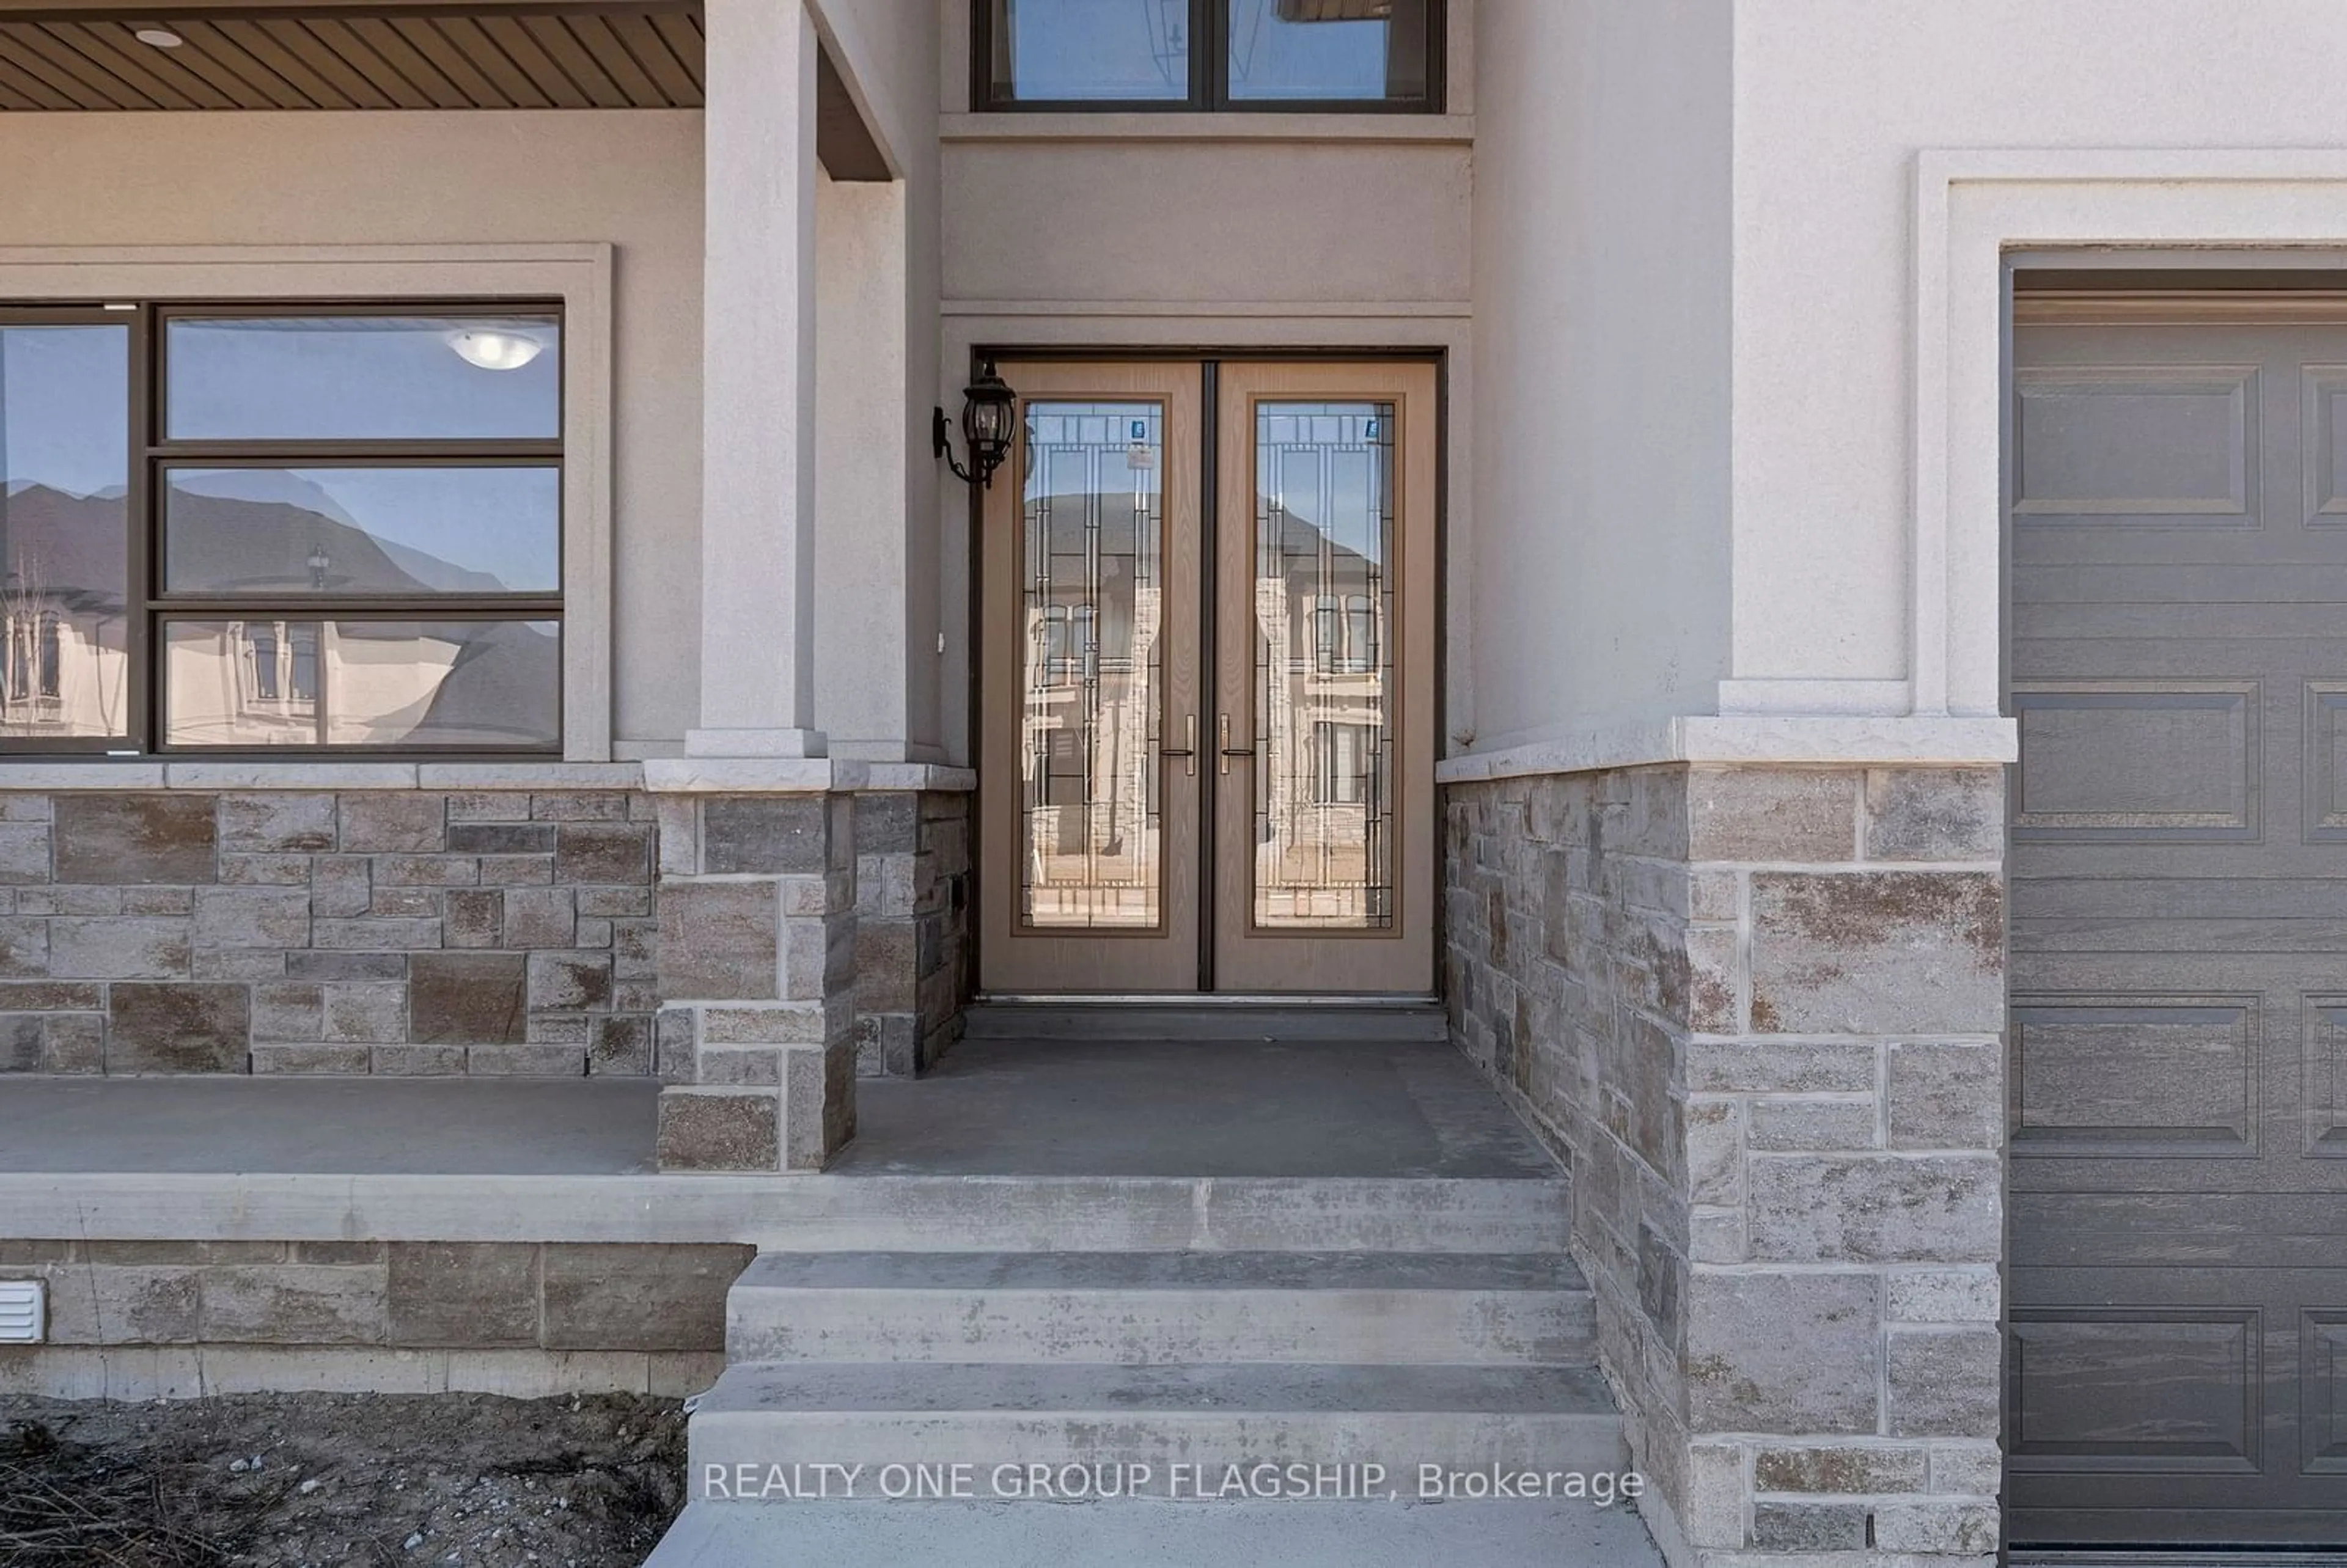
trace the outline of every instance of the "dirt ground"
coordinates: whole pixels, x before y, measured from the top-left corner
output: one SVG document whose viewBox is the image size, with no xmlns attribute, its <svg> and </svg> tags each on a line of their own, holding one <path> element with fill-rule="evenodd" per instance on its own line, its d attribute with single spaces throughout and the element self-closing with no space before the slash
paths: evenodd
<svg viewBox="0 0 2347 1568">
<path fill-rule="evenodd" d="M 8 1568 L 637 1568 L 682 1505 L 685 1423 L 680 1401 L 628 1396 L 522 1400 L 476 1395 L 412 1396 L 301 1394 L 248 1396 L 131 1404 L 0 1398 L 0 1563 Z"/>
</svg>

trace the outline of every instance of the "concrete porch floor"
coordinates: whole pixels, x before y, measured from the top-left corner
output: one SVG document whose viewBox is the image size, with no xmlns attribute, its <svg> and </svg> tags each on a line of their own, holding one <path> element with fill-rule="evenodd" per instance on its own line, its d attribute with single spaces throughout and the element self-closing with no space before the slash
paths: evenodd
<svg viewBox="0 0 2347 1568">
<path fill-rule="evenodd" d="M 16 1077 L 0 1084 L 0 1206 L 13 1235 L 95 1239 L 725 1242 L 792 1251 L 1241 1250 L 1415 1245 L 1427 1214 L 1445 1214 L 1445 1250 L 1515 1252 L 1564 1245 L 1567 1178 L 1463 1059 L 1443 1041 L 1203 1042 L 1000 1040 L 967 1040 L 929 1079 L 860 1084 L 860 1136 L 839 1163 L 821 1175 L 660 1173 L 652 1159 L 659 1084 L 642 1081 Z"/>
<path fill-rule="evenodd" d="M 842 1174 L 1095 1175 L 1217 1177 L 1550 1177 L 1557 1166 L 1467 1061 L 1447 1043 L 1342 1040 L 1132 1040 L 971 1039 L 958 1046 L 927 1079 L 866 1081 L 859 1086 L 859 1132 L 834 1168 Z"/>
<path fill-rule="evenodd" d="M 839 1176 L 1553 1178 L 1556 1166 L 1501 1102 L 1448 1045 L 1422 1042 L 1121 1041 L 970 1040 L 922 1081 L 866 1081 L 858 1086 L 859 1134 L 832 1170 Z M 0 1172 L 30 1173 L 615 1176 L 650 1174 L 658 1084 L 640 1081 L 194 1078 L 19 1078 L 0 1093 Z"/>
</svg>

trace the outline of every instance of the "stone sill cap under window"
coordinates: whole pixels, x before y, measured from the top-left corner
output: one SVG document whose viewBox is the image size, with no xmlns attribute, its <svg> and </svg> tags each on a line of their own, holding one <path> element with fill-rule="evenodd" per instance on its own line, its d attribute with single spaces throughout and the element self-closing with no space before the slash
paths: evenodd
<svg viewBox="0 0 2347 1568">
<path fill-rule="evenodd" d="M 1451 114 L 1303 112 L 1102 111 L 1000 111 L 948 113 L 939 116 L 939 138 L 946 142 L 1083 142 L 1095 141 L 1472 144 L 1474 116 Z"/>
<path fill-rule="evenodd" d="M 305 763 L 152 760 L 136 762 L 54 761 L 0 761 L 0 791 L 247 790 L 477 790 L 560 791 L 599 789 L 755 794 L 832 791 L 968 791 L 975 788 L 975 774 L 968 769 L 932 764 L 816 759 L 745 763 L 675 759 L 642 763 L 317 761 Z"/>
</svg>

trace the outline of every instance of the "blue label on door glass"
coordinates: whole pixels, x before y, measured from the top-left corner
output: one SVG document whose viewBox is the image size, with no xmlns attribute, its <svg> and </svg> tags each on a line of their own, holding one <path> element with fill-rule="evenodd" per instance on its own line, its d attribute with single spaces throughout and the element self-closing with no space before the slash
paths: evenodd
<svg viewBox="0 0 2347 1568">
<path fill-rule="evenodd" d="M 1142 419 L 1133 419 L 1131 423 L 1131 433 L 1130 439 L 1136 443 L 1147 440 L 1147 429 L 1146 421 Z"/>
<path fill-rule="evenodd" d="M 1373 441 L 1378 438 L 1379 431 L 1379 421 L 1375 418 L 1369 418 L 1365 425 L 1365 439 Z"/>
</svg>

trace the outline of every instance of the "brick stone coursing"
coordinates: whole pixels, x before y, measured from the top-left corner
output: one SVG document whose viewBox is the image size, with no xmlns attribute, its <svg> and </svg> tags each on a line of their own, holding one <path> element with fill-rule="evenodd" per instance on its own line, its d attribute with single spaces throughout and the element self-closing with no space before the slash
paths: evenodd
<svg viewBox="0 0 2347 1568">
<path fill-rule="evenodd" d="M 48 1343 L 69 1346 L 242 1344 L 699 1351 L 723 1349 L 725 1291 L 755 1254 L 753 1246 L 725 1244 L 196 1241 L 86 1241 L 56 1239 L 0 1242 L 0 1277 L 43 1279 L 48 1286 Z"/>
<path fill-rule="evenodd" d="M 655 1069 L 654 828 L 648 797 L 627 791 L 169 791 L 0 794 L 0 1071 L 87 1073 L 651 1074 Z"/>
<path fill-rule="evenodd" d="M 661 882 L 659 951 L 661 1074 L 658 1156 L 663 1169 L 718 1171 L 819 1170 L 854 1134 L 857 942 L 857 812 L 854 794 L 812 793 L 749 794 L 682 794 L 659 796 Z"/>
<path fill-rule="evenodd" d="M 723 1355 L 726 1292 L 756 1249 L 731 1244 L 0 1240 L 0 1277 L 47 1283 L 47 1342 L 0 1357 L 0 1390 L 138 1397 L 275 1387 L 406 1388 L 420 1377 L 429 1387 L 532 1391 L 539 1387 L 650 1389 L 666 1378 L 689 1392 L 706 1386 Z"/>
<path fill-rule="evenodd" d="M 856 810 L 857 910 L 856 949 L 856 1071 L 860 1076 L 912 1076 L 931 1068 L 958 1037 L 962 1009 L 969 994 L 969 931 L 972 878 L 969 796 L 958 793 L 873 792 L 858 794 Z"/>
<path fill-rule="evenodd" d="M 1986 1564 L 1997 1550 L 2004 978 L 2003 780 L 1997 769 L 1651 768 L 1461 784 L 1446 799 L 1447 982 L 1454 1035 L 1572 1162 L 1575 1243 L 1598 1299 L 1601 1358 L 1623 1401 L 1635 1452 L 1669 1513 L 1657 1531 L 1678 1564 Z"/>
</svg>

